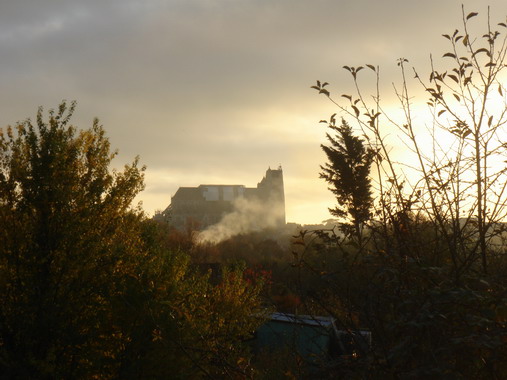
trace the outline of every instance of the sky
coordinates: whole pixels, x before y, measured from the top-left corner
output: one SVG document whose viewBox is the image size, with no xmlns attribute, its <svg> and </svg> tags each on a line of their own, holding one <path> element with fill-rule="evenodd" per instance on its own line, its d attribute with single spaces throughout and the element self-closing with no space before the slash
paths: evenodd
<svg viewBox="0 0 507 380">
<path fill-rule="evenodd" d="M 338 94 L 351 91 L 350 77 L 341 66 L 378 65 L 381 70 L 381 86 L 388 90 L 399 77 L 395 61 L 402 56 L 418 69 L 429 71 L 429 54 L 439 59 L 446 50 L 445 40 L 441 35 L 460 27 L 462 2 L 467 12 L 476 11 L 484 17 L 490 4 L 493 22 L 505 21 L 507 6 L 506 0 L 424 0 L 82 0 L 0 0 L 0 127 L 35 117 L 38 107 L 55 108 L 63 99 L 78 101 L 72 124 L 83 129 L 90 127 L 94 117 L 98 117 L 105 129 L 113 147 L 120 151 L 114 165 L 120 168 L 139 154 L 141 163 L 147 166 L 144 191 L 137 199 L 148 214 L 166 208 L 178 187 L 205 184 L 241 184 L 254 188 L 268 168 L 283 167 L 284 173 L 287 221 L 305 224 L 317 223 L 330 218 L 328 210 L 335 201 L 318 172 L 326 159 L 319 145 L 324 142 L 325 125 L 318 123 L 336 111 L 334 105 L 310 88 L 318 80 L 331 82 L 330 88 Z M 363 86 L 373 88 L 374 76 L 366 77 Z M 478 17 L 477 24 L 485 25 L 486 18 Z"/>
</svg>

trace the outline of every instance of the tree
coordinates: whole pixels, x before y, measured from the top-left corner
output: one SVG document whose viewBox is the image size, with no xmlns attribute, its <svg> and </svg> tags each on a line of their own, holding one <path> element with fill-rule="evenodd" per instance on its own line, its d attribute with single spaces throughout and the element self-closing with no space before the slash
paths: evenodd
<svg viewBox="0 0 507 380">
<path fill-rule="evenodd" d="M 351 219 L 354 232 L 360 243 L 361 239 L 363 223 L 369 220 L 373 202 L 369 175 L 375 152 L 370 148 L 366 148 L 362 140 L 353 134 L 352 128 L 342 119 L 341 126 L 336 126 L 335 114 L 330 119 L 328 128 L 336 135 L 326 134 L 327 139 L 331 145 L 320 145 L 328 158 L 328 163 L 321 167 L 322 171 L 320 177 L 326 180 L 331 185 L 330 190 L 335 194 L 338 204 L 329 213 L 340 218 L 348 217 Z"/>
<path fill-rule="evenodd" d="M 325 311 L 337 317 L 345 328 L 367 327 L 373 332 L 374 348 L 364 363 L 369 374 L 390 378 L 408 377 L 417 378 L 504 378 L 507 373 L 506 363 L 505 328 L 507 308 L 505 270 L 507 266 L 505 240 L 507 208 L 505 155 L 507 146 L 503 140 L 507 118 L 507 97 L 503 79 L 507 51 L 506 22 L 501 22 L 493 29 L 488 11 L 485 33 L 480 38 L 470 34 L 471 24 L 476 20 L 477 12 L 466 12 L 462 9 L 462 28 L 442 36 L 450 42 L 450 50 L 443 53 L 441 63 L 431 58 L 428 76 L 413 68 L 415 83 L 427 96 L 423 103 L 416 101 L 407 72 L 408 60 L 401 58 L 397 62 L 401 75 L 401 85 L 393 85 L 403 113 L 402 117 L 390 114 L 388 105 L 382 102 L 379 68 L 370 64 L 355 67 L 343 66 L 351 75 L 356 92 L 334 98 L 325 83 L 318 82 L 314 88 L 329 99 L 363 131 L 367 140 L 376 149 L 373 173 L 374 215 L 365 244 L 354 250 L 347 241 L 336 239 L 320 248 L 320 256 L 311 263 L 312 274 L 321 284 L 313 300 Z M 392 155 L 388 135 L 396 132 L 406 149 L 403 163 L 397 162 Z M 367 72 L 373 72 L 376 82 L 371 96 L 366 96 L 358 79 Z"/>
<path fill-rule="evenodd" d="M 172 245 L 168 238 L 167 224 L 146 219 L 143 223 L 142 238 L 150 254 L 149 259 L 142 262 L 136 268 L 135 274 L 125 278 L 122 294 L 115 298 L 115 311 L 113 323 L 121 334 L 124 342 L 121 352 L 115 359 L 116 369 L 114 377 L 124 379 L 140 379 L 249 377 L 253 369 L 250 362 L 251 354 L 248 341 L 262 320 L 262 312 L 259 294 L 262 289 L 262 282 L 252 283 L 245 275 L 242 267 L 231 268 L 210 266 L 210 270 L 203 272 L 203 266 L 193 266 L 191 255 L 184 252 L 167 250 L 166 245 Z M 220 269 L 219 273 L 210 271 Z"/>
<path fill-rule="evenodd" d="M 4 374 L 31 378 L 60 377 L 77 377 L 83 368 L 102 367 L 107 374 L 107 356 L 114 356 L 121 344 L 121 338 L 115 336 L 114 327 L 110 324 L 111 300 L 119 290 L 120 278 L 133 271 L 139 256 L 143 255 L 136 232 L 141 211 L 130 208 L 132 200 L 143 187 L 143 168 L 139 168 L 137 159 L 121 171 L 109 172 L 109 166 L 116 153 L 111 153 L 108 139 L 96 119 L 91 129 L 79 132 L 69 123 L 76 104 L 63 102 L 58 109 L 49 111 L 49 120 L 45 122 L 42 107 L 38 111 L 35 125 L 29 119 L 0 133 L 0 302 L 2 306 L 0 313 L 0 366 Z"/>
<path fill-rule="evenodd" d="M 210 274 L 203 274 L 191 268 L 188 254 L 169 247 L 169 240 L 162 225 L 147 219 L 140 208 L 131 206 L 134 197 L 142 190 L 144 167 L 139 167 L 137 158 L 122 171 L 110 170 L 109 166 L 116 153 L 111 151 L 109 142 L 97 120 L 89 130 L 79 131 L 69 123 L 76 104 L 63 102 L 57 110 L 50 110 L 47 122 L 40 108 L 35 123 L 27 120 L 0 133 L 0 378 L 50 379 L 55 378 L 89 379 L 132 378 L 185 378 L 189 376 L 246 376 L 250 371 L 248 346 L 244 342 L 259 323 L 261 283 L 251 284 L 244 277 L 241 268 L 224 270 L 224 277 L 216 287 L 209 280 Z"/>
<path fill-rule="evenodd" d="M 400 86 L 395 86 L 395 92 L 405 116 L 400 120 L 384 111 L 387 107 L 380 102 L 379 68 L 369 64 L 357 67 L 343 66 L 351 75 L 358 93 L 352 95 L 342 94 L 350 102 L 347 106 L 331 97 L 326 82 L 313 87 L 333 101 L 342 111 L 354 119 L 365 133 L 369 141 L 379 149 L 376 157 L 377 177 L 375 182 L 379 203 L 378 213 L 386 220 L 392 221 L 403 213 L 413 212 L 423 214 L 432 221 L 443 236 L 454 261 L 458 275 L 463 268 L 480 259 L 483 272 L 488 271 L 488 249 L 501 232 L 497 227 L 507 214 L 505 180 L 506 171 L 503 162 L 507 147 L 500 137 L 504 132 L 507 106 L 506 93 L 501 76 L 506 67 L 504 63 L 507 53 L 506 38 L 502 31 L 507 25 L 501 22 L 499 31 L 492 29 L 488 12 L 487 29 L 482 38 L 474 38 L 468 31 L 478 12 L 467 13 L 462 9 L 462 29 L 442 36 L 450 42 L 450 51 L 443 53 L 443 59 L 451 64 L 442 63 L 443 69 L 437 69 L 432 57 L 428 81 L 414 68 L 415 79 L 428 96 L 426 102 L 427 108 L 417 107 L 411 94 L 406 72 L 408 60 L 403 58 L 398 59 L 402 82 Z M 385 132 L 387 127 L 399 131 L 398 135 L 409 149 L 406 154 L 413 153 L 408 165 L 399 165 L 392 159 Z M 365 97 L 358 82 L 359 74 L 366 67 L 376 74 L 376 92 L 370 97 Z M 467 251 L 468 227 L 476 224 L 477 244 Z M 419 113 L 419 120 L 425 120 L 421 115 L 427 113 L 428 124 L 433 126 L 427 130 L 413 119 L 415 111 Z M 431 135 L 423 143 L 421 137 L 427 135 Z M 450 233 L 448 222 L 453 227 Z"/>
</svg>

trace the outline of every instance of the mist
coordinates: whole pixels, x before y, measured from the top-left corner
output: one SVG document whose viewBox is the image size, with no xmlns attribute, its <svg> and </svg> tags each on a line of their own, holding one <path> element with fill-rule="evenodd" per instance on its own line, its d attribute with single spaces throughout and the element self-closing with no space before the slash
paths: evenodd
<svg viewBox="0 0 507 380">
<path fill-rule="evenodd" d="M 233 203 L 233 211 L 225 215 L 219 223 L 213 225 L 197 234 L 197 242 L 207 242 L 215 244 L 228 239 L 236 235 L 258 231 L 268 228 L 280 227 L 280 213 L 283 212 L 281 202 L 271 201 L 265 201 L 255 198 L 251 199 L 243 198 L 237 198 Z"/>
</svg>

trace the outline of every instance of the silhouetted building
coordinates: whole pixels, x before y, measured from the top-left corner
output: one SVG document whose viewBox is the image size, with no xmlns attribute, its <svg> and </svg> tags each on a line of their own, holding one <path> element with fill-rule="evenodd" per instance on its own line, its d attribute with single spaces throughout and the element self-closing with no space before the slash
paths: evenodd
<svg viewBox="0 0 507 380">
<path fill-rule="evenodd" d="M 249 188 L 242 185 L 201 185 L 197 187 L 180 187 L 171 199 L 171 203 L 162 214 L 176 228 L 182 229 L 190 223 L 197 229 L 202 229 L 219 222 L 226 215 L 234 211 L 236 202 L 240 199 L 255 203 L 256 207 L 264 207 L 268 215 L 275 215 L 277 227 L 285 225 L 285 207 L 283 177 L 283 172 L 281 166 L 277 169 L 268 169 L 263 179 L 258 183 L 256 188 Z"/>
</svg>

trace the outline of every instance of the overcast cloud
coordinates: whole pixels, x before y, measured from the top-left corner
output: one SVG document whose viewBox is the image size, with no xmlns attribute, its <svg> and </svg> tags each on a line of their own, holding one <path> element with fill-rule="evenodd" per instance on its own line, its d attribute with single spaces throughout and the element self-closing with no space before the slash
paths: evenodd
<svg viewBox="0 0 507 380">
<path fill-rule="evenodd" d="M 105 0 L 0 0 L 0 125 L 4 126 L 35 115 L 38 106 L 55 108 L 62 99 L 78 101 L 74 124 L 82 128 L 89 127 L 94 116 L 99 117 L 119 155 L 118 166 L 130 161 L 138 154 L 148 167 L 145 192 L 139 197 L 148 213 L 165 208 L 179 186 L 196 186 L 202 183 L 242 184 L 254 187 L 268 167 L 283 166 L 286 186 L 287 220 L 302 223 L 318 222 L 329 217 L 327 207 L 332 206 L 333 198 L 317 175 L 324 158 L 319 147 L 325 131 L 317 122 L 334 112 L 332 105 L 309 88 L 318 79 L 330 81 L 339 91 L 345 92 L 349 82 L 342 65 L 379 64 L 388 85 L 395 79 L 396 59 L 403 56 L 416 66 L 426 69 L 430 52 L 440 57 L 446 44 L 441 35 L 459 26 L 462 1 L 467 10 L 486 14 L 486 3 L 482 1 L 338 0 Z M 489 1 L 495 22 L 506 20 L 507 4 L 504 0 Z"/>
</svg>

